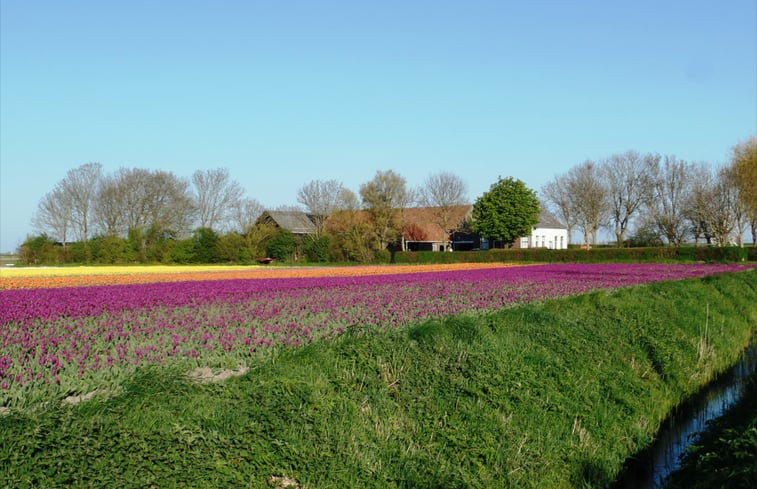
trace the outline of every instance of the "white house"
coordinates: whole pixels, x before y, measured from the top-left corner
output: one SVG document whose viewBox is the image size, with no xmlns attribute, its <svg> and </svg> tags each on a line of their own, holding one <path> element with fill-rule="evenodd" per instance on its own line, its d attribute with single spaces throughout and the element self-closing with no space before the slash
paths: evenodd
<svg viewBox="0 0 757 489">
<path fill-rule="evenodd" d="M 518 238 L 513 242 L 513 248 L 538 248 L 561 249 L 567 249 L 568 245 L 568 233 L 567 228 L 558 221 L 553 215 L 546 211 L 542 210 L 539 217 L 539 221 L 532 231 L 530 236 Z"/>
</svg>

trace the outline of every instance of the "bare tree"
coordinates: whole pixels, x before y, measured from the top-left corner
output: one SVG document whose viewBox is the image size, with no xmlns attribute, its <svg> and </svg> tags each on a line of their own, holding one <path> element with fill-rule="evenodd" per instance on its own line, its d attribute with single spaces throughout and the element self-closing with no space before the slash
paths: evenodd
<svg viewBox="0 0 757 489">
<path fill-rule="evenodd" d="M 119 185 L 119 181 L 117 177 L 109 175 L 105 175 L 100 181 L 95 198 L 95 205 L 93 211 L 93 219 L 101 233 L 108 236 L 126 236 L 126 231 L 124 206 L 127 200 L 123 194 L 125 190 L 124 185 Z"/>
<path fill-rule="evenodd" d="M 386 171 L 378 171 L 372 180 L 360 186 L 360 194 L 364 206 L 372 218 L 374 231 L 379 249 L 384 249 L 389 245 L 400 241 L 402 232 L 402 211 L 411 201 L 412 193 L 408 191 L 405 179 L 391 170 Z"/>
<path fill-rule="evenodd" d="M 431 208 L 431 215 L 444 234 L 449 237 L 453 230 L 452 226 L 460 223 L 453 222 L 456 207 L 464 205 L 467 199 L 467 186 L 461 178 L 451 173 L 444 172 L 429 175 L 424 185 L 418 192 L 418 198 L 420 205 Z M 447 246 L 451 245 L 448 239 Z"/>
<path fill-rule="evenodd" d="M 42 233 L 48 234 L 55 239 L 59 240 L 65 248 L 67 243 L 68 235 L 71 226 L 72 206 L 70 199 L 59 183 L 52 191 L 47 194 L 40 200 L 37 211 L 32 221 L 35 228 Z"/>
<path fill-rule="evenodd" d="M 316 237 L 321 235 L 324 230 L 324 225 L 325 221 L 333 212 L 339 208 L 342 195 L 344 188 L 342 183 L 336 180 L 330 180 L 326 181 L 318 180 L 313 180 L 299 189 L 297 193 L 297 201 L 306 208 L 307 212 L 312 215 L 315 223 L 316 233 Z"/>
<path fill-rule="evenodd" d="M 222 168 L 203 171 L 199 170 L 194 173 L 192 177 L 195 192 L 194 197 L 200 228 L 223 229 L 234 219 L 234 211 L 237 207 L 244 191 L 238 182 L 231 180 L 228 169 Z"/>
<path fill-rule="evenodd" d="M 710 227 L 710 201 L 713 185 L 712 172 L 708 166 L 701 164 L 691 168 L 692 176 L 692 183 L 685 214 L 689 222 L 690 231 L 695 241 L 695 245 L 699 245 L 699 239 L 703 238 L 708 245 L 711 244 L 713 236 Z"/>
<path fill-rule="evenodd" d="M 653 155 L 642 156 L 637 151 L 626 151 L 628 152 L 611 156 L 601 167 L 601 172 L 607 192 L 609 207 L 610 223 L 614 231 L 618 248 L 623 246 L 625 233 L 628 229 L 632 219 L 646 201 L 650 188 L 649 179 L 646 173 L 645 159 L 653 158 Z"/>
<path fill-rule="evenodd" d="M 576 225 L 575 211 L 573 207 L 573 199 L 571 198 L 569 181 L 567 175 L 555 176 L 553 180 L 542 187 L 542 195 L 545 200 L 547 205 L 559 218 L 565 225 L 567 229 L 569 245 L 571 238 L 573 229 Z"/>
<path fill-rule="evenodd" d="M 664 161 L 657 157 L 650 159 L 647 163 L 648 173 L 652 182 L 652 190 L 646 206 L 649 218 L 670 246 L 680 246 L 685 238 L 687 230 L 686 221 L 687 204 L 689 200 L 692 187 L 692 173 L 694 166 L 682 160 L 677 160 L 675 156 L 665 156 Z"/>
<path fill-rule="evenodd" d="M 243 198 L 238 201 L 234 209 L 235 222 L 240 232 L 244 234 L 253 226 L 264 210 L 263 205 L 255 199 L 249 198 Z"/>
<path fill-rule="evenodd" d="M 66 195 L 66 199 L 70 202 L 71 220 L 75 227 L 80 240 L 86 243 L 89 237 L 89 230 L 91 217 L 91 213 L 94 203 L 98 185 L 101 177 L 102 169 L 102 165 L 98 163 L 88 163 L 68 171 L 65 177 L 61 182 L 61 189 Z"/>
<path fill-rule="evenodd" d="M 141 169 L 127 169 L 121 168 L 112 179 L 108 181 L 109 194 L 114 200 L 114 207 L 120 208 L 122 212 L 119 218 L 113 218 L 112 222 L 118 222 L 123 234 L 133 230 L 143 235 L 147 232 L 177 236 L 188 236 L 194 216 L 193 200 L 189 190 L 189 183 L 170 172 Z M 145 246 L 145 237 L 142 244 Z"/>
<path fill-rule="evenodd" d="M 607 191 L 601 179 L 598 165 L 590 159 L 570 170 L 567 177 L 567 185 L 569 193 L 570 204 L 578 226 L 583 232 L 585 245 L 596 244 L 597 240 L 597 233 L 607 217 L 608 209 Z"/>
</svg>

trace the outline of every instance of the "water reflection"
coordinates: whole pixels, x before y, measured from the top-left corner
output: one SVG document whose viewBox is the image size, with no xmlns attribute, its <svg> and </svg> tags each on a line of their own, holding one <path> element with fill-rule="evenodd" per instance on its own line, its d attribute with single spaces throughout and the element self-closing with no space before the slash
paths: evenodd
<svg viewBox="0 0 757 489">
<path fill-rule="evenodd" d="M 757 374 L 757 341 L 753 340 L 750 346 L 741 356 L 737 364 L 682 407 L 663 424 L 657 439 L 649 450 L 639 455 L 628 463 L 624 474 L 616 485 L 616 489 L 653 489 L 662 488 L 666 477 L 680 466 L 680 458 L 688 446 L 695 442 L 697 433 L 705 430 L 708 422 L 723 415 L 725 411 L 741 398 L 748 378 Z"/>
</svg>

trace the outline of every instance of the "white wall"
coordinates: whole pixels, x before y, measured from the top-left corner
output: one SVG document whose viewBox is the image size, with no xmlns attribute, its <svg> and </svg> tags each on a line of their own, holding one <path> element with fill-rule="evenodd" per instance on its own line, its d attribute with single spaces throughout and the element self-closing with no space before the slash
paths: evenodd
<svg viewBox="0 0 757 489">
<path fill-rule="evenodd" d="M 532 248 L 566 249 L 568 246 L 568 234 L 566 229 L 560 229 L 535 228 L 532 232 L 527 247 Z"/>
</svg>

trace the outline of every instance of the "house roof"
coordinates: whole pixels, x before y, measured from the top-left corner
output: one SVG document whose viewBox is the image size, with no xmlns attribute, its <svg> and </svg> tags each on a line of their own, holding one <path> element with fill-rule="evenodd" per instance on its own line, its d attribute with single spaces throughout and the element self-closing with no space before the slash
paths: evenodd
<svg viewBox="0 0 757 489">
<path fill-rule="evenodd" d="M 539 216 L 539 221 L 535 227 L 535 228 L 550 229 L 567 229 L 567 227 L 565 226 L 556 219 L 554 215 L 553 215 L 547 211 L 542 209 Z"/>
<path fill-rule="evenodd" d="M 265 211 L 260 217 L 257 222 L 263 222 L 270 223 L 287 230 L 295 234 L 309 234 L 315 232 L 315 224 L 311 215 L 301 211 Z"/>
<path fill-rule="evenodd" d="M 448 230 L 442 230 L 439 224 L 439 214 L 442 208 L 436 207 L 416 207 L 404 209 L 403 215 L 405 240 L 410 241 L 443 242 L 448 240 Z M 449 208 L 449 219 L 448 223 L 450 228 L 458 228 L 470 215 L 472 211 L 472 205 L 458 205 Z"/>
</svg>

